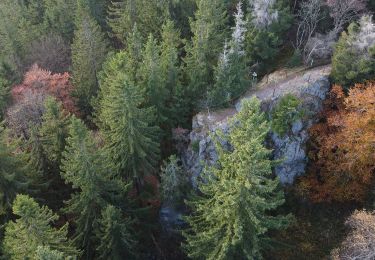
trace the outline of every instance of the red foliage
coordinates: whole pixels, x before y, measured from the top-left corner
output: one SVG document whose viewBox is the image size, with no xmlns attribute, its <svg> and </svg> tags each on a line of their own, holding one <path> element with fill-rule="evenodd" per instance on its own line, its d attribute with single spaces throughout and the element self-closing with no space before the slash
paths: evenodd
<svg viewBox="0 0 375 260">
<path fill-rule="evenodd" d="M 75 104 L 75 101 L 71 94 L 73 90 L 73 87 L 69 80 L 70 78 L 69 73 L 59 74 L 53 74 L 49 71 L 41 69 L 37 65 L 33 65 L 31 69 L 25 74 L 23 83 L 19 85 L 13 87 L 12 91 L 11 91 L 13 99 L 16 103 L 24 99 L 26 93 L 30 93 L 39 94 L 50 95 L 56 98 L 60 102 L 62 103 L 63 109 L 69 113 L 78 115 L 78 110 Z"/>
<path fill-rule="evenodd" d="M 349 91 L 348 97 L 345 97 L 341 87 L 334 86 L 326 103 L 321 122 L 313 126 L 310 130 L 310 134 L 312 138 L 312 150 L 309 155 L 311 160 L 308 175 L 302 178 L 298 188 L 315 202 L 330 201 L 360 201 L 364 199 L 374 180 L 375 166 L 375 83 L 369 83 L 367 84 L 358 84 Z"/>
</svg>

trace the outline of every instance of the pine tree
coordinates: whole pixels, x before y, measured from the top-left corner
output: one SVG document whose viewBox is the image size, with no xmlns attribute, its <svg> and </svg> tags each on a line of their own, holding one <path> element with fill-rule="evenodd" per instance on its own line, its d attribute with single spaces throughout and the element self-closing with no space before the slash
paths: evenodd
<svg viewBox="0 0 375 260">
<path fill-rule="evenodd" d="M 237 11 L 235 15 L 235 26 L 233 29 L 232 38 L 229 43 L 229 47 L 225 44 L 223 53 L 220 57 L 218 66 L 217 66 L 215 75 L 216 79 L 215 86 L 208 92 L 208 105 L 212 107 L 220 107 L 228 105 L 228 103 L 242 94 L 245 89 L 249 87 L 248 72 L 244 47 L 244 43 L 246 30 L 246 23 L 244 19 L 244 15 L 242 9 L 242 2 L 240 1 L 237 6 Z"/>
<path fill-rule="evenodd" d="M 79 246 L 83 249 L 86 259 L 92 259 L 96 247 L 95 228 L 100 217 L 101 210 L 105 208 L 108 203 L 125 203 L 126 200 L 124 196 L 129 186 L 114 177 L 110 167 L 105 162 L 102 149 L 98 149 L 98 145 L 93 139 L 91 134 L 80 120 L 72 117 L 69 129 L 69 136 L 67 140 L 67 145 L 62 164 L 62 176 L 66 182 L 72 184 L 73 188 L 77 190 L 68 202 L 65 211 L 77 216 L 74 222 L 76 226 L 75 235 L 75 240 Z"/>
<path fill-rule="evenodd" d="M 72 46 L 73 81 L 76 89 L 74 94 L 78 99 L 78 105 L 85 116 L 89 116 L 92 112 L 91 103 L 92 98 L 96 96 L 98 88 L 98 84 L 97 80 L 98 74 L 105 59 L 108 45 L 105 37 L 96 21 L 92 17 L 89 10 L 87 0 L 78 0 L 75 21 L 76 30 L 74 34 L 74 38 Z"/>
<path fill-rule="evenodd" d="M 169 111 L 168 110 L 169 118 L 169 125 L 173 126 L 186 120 L 182 117 L 186 114 L 186 109 L 184 106 L 184 98 L 182 85 L 180 81 L 181 73 L 179 61 L 179 48 L 182 42 L 180 36 L 180 32 L 175 28 L 174 24 L 170 19 L 163 25 L 162 32 L 161 50 L 160 59 L 161 73 L 165 90 L 166 99 L 166 107 Z"/>
<path fill-rule="evenodd" d="M 134 86 L 134 82 L 130 81 L 125 73 L 121 73 L 116 77 L 116 81 L 112 81 L 110 85 L 101 87 L 106 89 L 100 102 L 100 112 L 98 117 L 102 125 L 102 131 L 107 142 L 108 159 L 114 163 L 117 172 L 124 177 L 138 178 L 144 174 L 153 173 L 159 157 L 159 144 L 157 140 L 159 133 L 158 127 L 155 126 L 155 112 L 153 108 L 147 108 L 141 107 L 145 102 L 145 96 L 144 92 L 141 88 Z"/>
<path fill-rule="evenodd" d="M 11 221 L 6 224 L 3 245 L 4 252 L 12 259 L 36 259 L 37 250 L 40 250 L 39 246 L 44 246 L 58 252 L 66 257 L 73 257 L 78 256 L 79 251 L 72 246 L 70 241 L 67 238 L 68 228 L 68 224 L 63 225 L 61 228 L 55 228 L 51 226 L 57 221 L 59 217 L 51 211 L 48 207 L 44 206 L 40 207 L 35 200 L 26 195 L 17 195 L 17 196 L 13 203 L 13 214 L 19 217 L 15 221 Z"/>
<path fill-rule="evenodd" d="M 113 206 L 109 204 L 102 212 L 101 219 L 99 220 L 97 232 L 96 234 L 99 241 L 99 246 L 97 247 L 98 259 L 109 259 L 114 260 L 129 259 L 134 258 L 134 251 L 135 241 L 133 236 L 134 232 L 131 231 L 130 228 L 133 223 L 129 218 L 125 218 L 120 210 Z"/>
<path fill-rule="evenodd" d="M 199 0 L 197 4 L 198 8 L 195 14 L 195 19 L 190 21 L 191 30 L 193 34 L 192 42 L 186 46 L 187 55 L 185 59 L 186 66 L 185 71 L 188 83 L 187 92 L 185 96 L 191 104 L 197 106 L 199 101 L 206 95 L 206 93 L 213 81 L 213 69 L 217 62 L 217 58 L 222 48 L 223 43 L 226 36 L 226 23 L 227 21 L 225 3 L 221 0 Z"/>
<path fill-rule="evenodd" d="M 156 120 L 159 125 L 163 124 L 167 119 L 167 112 L 165 106 L 165 101 L 167 97 L 167 91 L 164 84 L 163 79 L 161 72 L 160 53 L 159 47 L 156 40 L 151 34 L 146 42 L 145 47 L 143 53 L 142 64 L 139 73 L 140 85 L 146 94 L 146 98 L 145 102 L 147 107 L 154 107 L 156 111 Z"/>
<path fill-rule="evenodd" d="M 205 180 L 198 185 L 202 195 L 197 195 L 187 203 L 193 210 L 192 215 L 185 218 L 191 227 L 183 233 L 187 241 L 184 247 L 189 256 L 194 259 L 260 259 L 266 242 L 268 238 L 266 232 L 271 229 L 284 229 L 289 222 L 290 216 L 273 215 L 268 213 L 284 203 L 284 196 L 282 190 L 278 189 L 279 179 L 272 179 L 272 162 L 268 159 L 271 152 L 265 148 L 263 143 L 270 128 L 265 116 L 260 110 L 260 101 L 254 98 L 242 103 L 242 109 L 230 123 L 231 131 L 228 138 L 233 150 L 227 151 L 218 144 L 219 159 L 217 167 L 209 167 L 204 176 Z"/>
</svg>

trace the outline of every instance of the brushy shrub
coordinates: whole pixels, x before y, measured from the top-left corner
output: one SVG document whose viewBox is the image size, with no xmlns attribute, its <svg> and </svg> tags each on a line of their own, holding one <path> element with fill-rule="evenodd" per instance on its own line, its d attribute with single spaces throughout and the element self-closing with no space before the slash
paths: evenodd
<svg viewBox="0 0 375 260">
<path fill-rule="evenodd" d="M 297 49 L 297 50 L 294 51 L 293 55 L 292 55 L 287 63 L 287 67 L 290 68 L 292 68 L 297 67 L 302 65 L 302 56 L 301 51 Z"/>
<path fill-rule="evenodd" d="M 288 94 L 281 98 L 279 102 L 274 108 L 271 113 L 271 125 L 273 132 L 274 132 L 281 136 L 284 136 L 290 128 L 294 122 L 300 119 L 303 115 L 303 111 L 299 109 L 301 104 L 301 101 L 291 94 Z"/>
</svg>

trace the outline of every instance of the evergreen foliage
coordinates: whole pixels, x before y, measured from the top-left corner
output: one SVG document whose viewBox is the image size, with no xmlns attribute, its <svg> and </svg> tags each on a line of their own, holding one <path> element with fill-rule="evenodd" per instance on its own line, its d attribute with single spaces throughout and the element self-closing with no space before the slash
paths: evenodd
<svg viewBox="0 0 375 260">
<path fill-rule="evenodd" d="M 164 84 L 163 79 L 161 72 L 160 52 L 159 47 L 154 37 L 150 35 L 144 49 L 143 53 L 142 64 L 139 71 L 140 86 L 143 90 L 146 95 L 145 105 L 148 107 L 154 107 L 156 112 L 156 122 L 160 125 L 166 121 L 168 117 L 165 105 L 166 105 L 167 91 Z"/>
<path fill-rule="evenodd" d="M 116 172 L 124 177 L 138 178 L 144 174 L 153 173 L 159 159 L 159 144 L 157 141 L 159 134 L 159 129 L 155 125 L 156 116 L 154 108 L 150 107 L 146 108 L 141 106 L 145 103 L 145 93 L 143 89 L 136 87 L 132 81 L 130 81 L 125 73 L 121 73 L 107 86 L 101 86 L 106 89 L 105 95 L 102 91 L 102 99 L 100 102 L 100 108 L 99 119 L 102 125 L 103 134 L 107 142 L 106 149 L 108 153 L 108 160 L 112 161 L 115 166 Z"/>
<path fill-rule="evenodd" d="M 194 19 L 190 20 L 190 25 L 193 36 L 191 42 L 188 42 L 186 46 L 186 56 L 184 60 L 186 64 L 185 71 L 188 84 L 185 93 L 185 98 L 191 108 L 192 104 L 196 109 L 201 100 L 205 97 L 213 82 L 214 76 L 214 68 L 217 63 L 218 57 L 222 49 L 227 33 L 226 29 L 227 21 L 226 9 L 223 1 L 219 0 L 199 0 L 197 3 L 197 10 Z"/>
<path fill-rule="evenodd" d="M 44 0 L 45 10 L 44 18 L 44 22 L 45 26 L 54 32 L 58 33 L 70 42 L 72 41 L 74 32 L 74 18 L 75 12 L 77 5 L 77 0 Z"/>
<path fill-rule="evenodd" d="M 229 43 L 229 47 L 225 44 L 223 52 L 220 57 L 218 65 L 215 72 L 215 77 L 216 81 L 212 89 L 208 94 L 208 106 L 216 108 L 226 106 L 231 101 L 241 95 L 245 89 L 249 87 L 250 83 L 248 79 L 248 71 L 244 48 L 244 44 L 246 29 L 246 23 L 244 19 L 244 15 L 242 9 L 242 2 L 239 2 L 237 6 L 237 11 L 235 15 L 235 26 L 233 30 L 231 41 Z"/>
<path fill-rule="evenodd" d="M 106 56 L 108 44 L 104 35 L 100 27 L 91 15 L 86 0 L 79 0 L 78 3 L 75 20 L 75 25 L 76 29 L 74 34 L 74 38 L 72 46 L 73 79 L 75 87 L 75 92 L 74 94 L 77 98 L 79 107 L 86 117 L 92 113 L 91 102 L 92 98 L 96 96 L 98 89 L 98 74 L 104 61 Z"/>
<path fill-rule="evenodd" d="M 188 175 L 183 169 L 180 162 L 174 154 L 167 159 L 161 169 L 161 187 L 160 187 L 163 200 L 167 203 L 173 206 L 179 206 L 183 204 L 183 200 L 187 194 L 189 184 Z"/>
<path fill-rule="evenodd" d="M 264 115 L 260 110 L 260 101 L 254 98 L 242 103 L 242 109 L 231 122 L 231 131 L 228 137 L 230 143 L 233 147 L 233 151 L 227 151 L 218 145 L 219 157 L 218 166 L 207 169 L 204 180 L 199 185 L 200 195 L 196 195 L 187 203 L 193 210 L 192 216 L 187 216 L 186 220 L 191 227 L 183 233 L 186 240 L 185 249 L 189 257 L 196 259 L 258 259 L 262 257 L 262 252 L 267 244 L 268 239 L 267 234 L 268 230 L 285 228 L 289 222 L 291 216 L 283 216 L 269 213 L 284 203 L 284 194 L 279 188 L 279 179 L 272 179 L 272 162 L 268 159 L 271 152 L 264 147 L 263 143 L 269 130 L 269 125 Z"/>
<path fill-rule="evenodd" d="M 348 32 L 343 32 L 339 40 L 336 45 L 332 60 L 332 71 L 331 75 L 334 81 L 347 89 L 355 84 L 375 77 L 375 25 L 373 24 L 371 16 L 364 16 L 359 23 L 352 23 L 348 28 Z"/>
<path fill-rule="evenodd" d="M 102 212 L 101 218 L 98 223 L 98 228 L 96 234 L 97 237 L 100 242 L 96 250 L 98 254 L 98 259 L 107 259 L 116 260 L 127 259 L 131 259 L 135 257 L 135 253 L 134 251 L 136 242 L 134 238 L 134 233 L 129 227 L 133 224 L 130 218 L 123 217 L 121 210 L 109 204 Z"/>
<path fill-rule="evenodd" d="M 0 128 L 0 216 L 4 214 L 7 218 L 9 208 L 11 208 L 12 202 L 18 192 L 27 192 L 28 190 L 29 181 L 27 180 L 26 175 L 27 169 L 23 166 L 21 158 L 13 153 L 15 150 L 8 146 L 8 136 L 7 132 Z"/>
<path fill-rule="evenodd" d="M 274 59 L 278 53 L 279 49 L 283 42 L 283 36 L 291 25 L 292 20 L 292 16 L 285 0 L 256 0 L 251 4 L 249 5 L 248 18 L 248 28 L 245 41 L 247 60 L 249 64 L 258 65 L 258 70 L 261 72 L 265 72 L 266 65 L 272 65 Z"/>
<path fill-rule="evenodd" d="M 106 164 L 103 151 L 99 149 L 91 134 L 80 120 L 72 117 L 69 129 L 69 135 L 62 165 L 62 176 L 66 182 L 71 184 L 76 191 L 68 202 L 65 211 L 77 216 L 74 222 L 76 226 L 75 233 L 75 240 L 80 247 L 84 250 L 85 258 L 90 259 L 93 257 L 96 246 L 96 240 L 95 236 L 96 228 L 102 210 L 110 203 L 114 203 L 123 206 L 125 202 L 125 195 L 129 185 L 125 185 L 122 181 L 114 177 L 110 167 Z"/>
<path fill-rule="evenodd" d="M 159 38 L 162 26 L 169 16 L 170 1 L 163 1 L 131 0 L 127 1 L 121 0 L 115 0 L 109 5 L 107 22 L 112 31 L 114 37 L 120 41 L 123 45 L 128 46 L 128 37 L 136 23 L 142 30 L 142 37 L 147 38 L 149 34 L 153 34 L 157 38 Z"/>
<path fill-rule="evenodd" d="M 26 195 L 17 195 L 17 196 L 13 203 L 13 214 L 19 217 L 16 220 L 8 222 L 5 227 L 5 235 L 3 243 L 4 252 L 12 259 L 37 259 L 36 257 L 42 253 L 40 246 L 47 247 L 50 249 L 49 253 L 53 252 L 55 254 L 62 255 L 67 258 L 69 257 L 73 258 L 79 255 L 79 251 L 71 245 L 71 242 L 67 239 L 68 227 L 68 223 L 59 228 L 52 227 L 52 224 L 57 221 L 59 217 L 55 214 L 46 206 L 39 206 L 35 200 Z"/>
<path fill-rule="evenodd" d="M 300 119 L 304 115 L 300 108 L 301 102 L 298 98 L 291 94 L 288 94 L 281 98 L 278 104 L 273 109 L 271 113 L 271 120 L 272 130 L 280 136 L 284 136 L 291 127 L 293 123 Z"/>
</svg>

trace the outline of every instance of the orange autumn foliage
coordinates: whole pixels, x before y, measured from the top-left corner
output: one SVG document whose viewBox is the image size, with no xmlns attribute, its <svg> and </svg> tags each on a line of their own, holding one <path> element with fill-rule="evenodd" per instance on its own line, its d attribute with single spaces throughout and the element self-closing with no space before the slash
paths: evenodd
<svg viewBox="0 0 375 260">
<path fill-rule="evenodd" d="M 340 86 L 334 86 L 326 103 L 325 108 L 322 114 L 322 120 L 310 128 L 310 134 L 312 138 L 312 149 L 309 154 L 311 161 L 307 176 L 301 178 L 298 187 L 301 192 L 306 195 L 315 202 L 330 201 L 362 201 L 365 197 L 374 180 L 375 166 L 375 82 L 371 82 L 366 84 L 357 84 L 350 90 L 347 97 Z"/>
<path fill-rule="evenodd" d="M 25 95 L 31 93 L 36 94 L 49 95 L 55 97 L 57 101 L 61 102 L 64 109 L 67 112 L 78 115 L 78 110 L 75 104 L 74 98 L 72 98 L 71 94 L 73 90 L 73 86 L 70 82 L 70 77 L 69 73 L 60 74 L 58 73 L 53 75 L 50 71 L 39 68 L 35 63 L 31 68 L 25 75 L 22 84 L 14 86 L 11 91 L 12 97 L 15 103 L 21 102 Z"/>
</svg>

